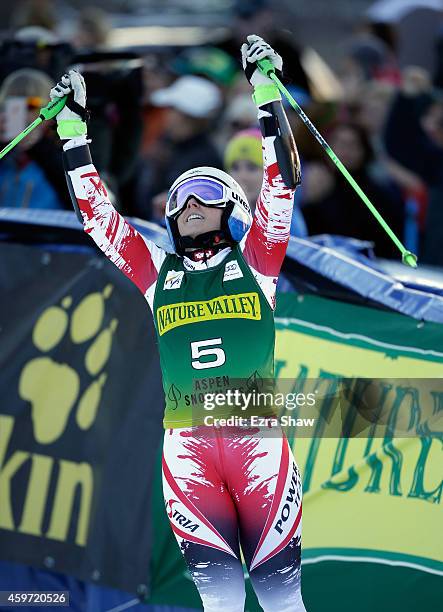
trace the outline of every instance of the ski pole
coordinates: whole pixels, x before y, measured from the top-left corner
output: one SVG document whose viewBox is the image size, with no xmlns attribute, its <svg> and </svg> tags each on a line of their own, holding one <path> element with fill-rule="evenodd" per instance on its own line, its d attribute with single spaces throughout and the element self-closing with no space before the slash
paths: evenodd
<svg viewBox="0 0 443 612">
<path fill-rule="evenodd" d="M 333 151 L 330 146 L 318 131 L 304 112 L 281 82 L 275 73 L 274 67 L 268 59 L 258 60 L 258 66 L 263 74 L 274 81 L 278 88 L 285 96 L 300 118 L 323 148 L 333 162 L 366 205 L 402 254 L 402 259 L 403 263 L 413 268 L 417 268 L 417 256 L 412 252 L 407 250 L 360 187 L 340 160 Z"/>
<path fill-rule="evenodd" d="M 53 119 L 65 106 L 67 96 L 65 96 L 52 101 L 46 106 L 40 109 L 39 116 L 20 133 L 7 145 L 0 152 L 0 160 L 24 138 L 33 130 L 45 120 Z"/>
</svg>

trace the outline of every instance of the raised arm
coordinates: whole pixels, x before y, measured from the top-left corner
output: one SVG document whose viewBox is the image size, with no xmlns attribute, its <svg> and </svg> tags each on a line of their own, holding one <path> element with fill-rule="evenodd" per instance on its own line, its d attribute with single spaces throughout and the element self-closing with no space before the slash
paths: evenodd
<svg viewBox="0 0 443 612">
<path fill-rule="evenodd" d="M 276 282 L 284 259 L 289 238 L 295 190 L 300 181 L 300 162 L 294 139 L 282 105 L 280 93 L 272 80 L 262 74 L 256 67 L 256 62 L 266 57 L 271 60 L 277 71 L 281 71 L 282 61 L 280 56 L 258 36 L 248 36 L 248 44 L 243 45 L 242 50 L 243 64 L 247 78 L 254 87 L 253 99 L 258 109 L 258 117 L 262 134 L 263 159 L 264 167 L 262 188 L 256 206 L 252 227 L 241 245 L 245 259 L 254 271 L 269 301 L 273 306 Z"/>
<path fill-rule="evenodd" d="M 69 95 L 68 102 L 57 118 L 59 136 L 65 141 L 63 157 L 68 187 L 75 210 L 79 219 L 83 224 L 85 231 L 103 252 L 139 289 L 152 307 L 153 296 L 159 269 L 166 256 L 165 252 L 151 241 L 147 240 L 114 209 L 99 175 L 92 162 L 86 135 L 86 93 L 84 81 L 80 74 L 71 70 L 51 92 L 51 98 Z"/>
</svg>

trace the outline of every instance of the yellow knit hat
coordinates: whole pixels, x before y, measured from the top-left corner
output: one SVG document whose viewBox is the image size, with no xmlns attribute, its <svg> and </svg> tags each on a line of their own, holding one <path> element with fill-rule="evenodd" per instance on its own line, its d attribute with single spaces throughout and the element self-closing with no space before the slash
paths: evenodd
<svg viewBox="0 0 443 612">
<path fill-rule="evenodd" d="M 260 167 L 263 165 L 262 147 L 261 134 L 259 129 L 255 128 L 250 128 L 252 129 L 243 130 L 234 135 L 234 136 L 227 144 L 224 155 L 224 164 L 225 168 L 229 173 L 235 161 L 240 160 L 247 160 Z"/>
</svg>

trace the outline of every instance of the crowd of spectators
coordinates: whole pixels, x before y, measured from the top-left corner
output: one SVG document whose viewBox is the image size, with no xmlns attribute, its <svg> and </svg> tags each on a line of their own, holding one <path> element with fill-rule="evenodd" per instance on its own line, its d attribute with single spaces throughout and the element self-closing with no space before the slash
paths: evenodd
<svg viewBox="0 0 443 612">
<path fill-rule="evenodd" d="M 443 99 L 439 92 L 443 83 L 441 63 L 442 43 L 435 40 L 435 75 L 417 66 L 399 66 L 394 29 L 366 24 L 351 32 L 336 78 L 338 85 L 335 96 L 326 96 L 302 61 L 303 52 L 289 32 L 273 28 L 272 14 L 265 0 L 238 4 L 229 39 L 213 46 L 118 52 L 107 45 L 111 27 L 105 14 L 97 9 L 81 10 L 68 40 L 61 40 L 57 32 L 57 22 L 49 0 L 38 4 L 47 10 L 32 11 L 35 2 L 29 0 L 28 7 L 17 14 L 13 33 L 4 39 L 0 52 L 0 139 L 4 144 L 36 117 L 37 109 L 46 104 L 50 87 L 69 66 L 78 66 L 85 77 L 92 116 L 89 127 L 93 159 L 121 213 L 161 224 L 168 188 L 179 174 L 201 164 L 225 169 L 241 183 L 254 207 L 262 179 L 262 154 L 256 114 L 248 84 L 241 71 L 239 48 L 248 32 L 262 35 L 283 55 L 286 85 L 398 236 L 426 263 L 443 266 Z M 320 234 L 333 234 L 373 241 L 376 256 L 390 258 L 398 255 L 394 246 L 292 110 L 285 105 L 302 160 L 302 183 L 296 194 L 291 234 L 302 237 Z M 60 145 L 53 125 L 42 125 L 0 162 L 0 207 L 71 209 L 61 164 Z"/>
</svg>

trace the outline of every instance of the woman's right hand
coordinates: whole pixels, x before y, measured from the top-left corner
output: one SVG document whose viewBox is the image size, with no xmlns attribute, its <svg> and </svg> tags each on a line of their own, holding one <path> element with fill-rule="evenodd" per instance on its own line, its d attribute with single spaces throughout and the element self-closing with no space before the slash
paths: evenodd
<svg viewBox="0 0 443 612">
<path fill-rule="evenodd" d="M 82 75 L 78 72 L 70 69 L 69 73 L 65 74 L 50 92 L 51 101 L 64 96 L 68 96 L 66 104 L 56 117 L 57 123 L 57 131 L 61 139 L 69 139 L 86 134 L 87 129 L 86 124 L 87 117 L 86 102 L 86 86 Z"/>
</svg>

